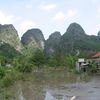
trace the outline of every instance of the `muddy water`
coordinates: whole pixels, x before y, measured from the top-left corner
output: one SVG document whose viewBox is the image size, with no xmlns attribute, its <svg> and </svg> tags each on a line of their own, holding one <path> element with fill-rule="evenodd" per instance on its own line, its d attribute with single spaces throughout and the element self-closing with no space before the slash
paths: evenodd
<svg viewBox="0 0 100 100">
<path fill-rule="evenodd" d="M 42 72 L 34 73 L 31 75 L 27 76 L 25 80 L 17 82 L 12 86 L 6 89 L 3 95 L 5 96 L 1 96 L 0 100 L 72 100 L 70 99 L 74 96 L 75 99 L 73 100 L 100 100 L 100 76 L 98 75 L 91 75 L 91 76 L 84 74 L 79 75 L 71 74 L 65 71 L 53 71 L 49 72 Z"/>
</svg>

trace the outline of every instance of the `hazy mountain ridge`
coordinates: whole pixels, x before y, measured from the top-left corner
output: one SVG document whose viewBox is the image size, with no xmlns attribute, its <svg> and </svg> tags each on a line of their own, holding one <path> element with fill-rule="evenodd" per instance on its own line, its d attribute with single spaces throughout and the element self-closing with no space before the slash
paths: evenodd
<svg viewBox="0 0 100 100">
<path fill-rule="evenodd" d="M 91 36 L 86 34 L 84 30 L 81 26 L 82 25 L 80 25 L 76 23 L 72 23 L 72 25 L 71 23 L 65 33 L 61 36 L 60 32 L 57 31 L 51 34 L 47 40 L 45 40 L 42 32 L 40 29 L 31 29 L 25 32 L 22 37 L 21 40 L 21 42 L 18 36 L 18 34 L 16 30 L 13 25 L 9 24 L 10 25 L 0 25 L 0 41 L 8 44 L 15 48 L 16 50 L 20 51 L 22 47 L 23 44 L 24 48 L 24 51 L 29 53 L 30 53 L 30 55 L 32 54 L 34 50 L 39 49 L 44 50 L 46 54 L 50 54 L 54 53 L 59 50 L 60 52 L 67 53 L 75 54 L 78 51 L 85 51 L 89 52 L 94 51 L 100 51 L 100 31 L 98 32 L 98 36 L 91 35 Z"/>
</svg>

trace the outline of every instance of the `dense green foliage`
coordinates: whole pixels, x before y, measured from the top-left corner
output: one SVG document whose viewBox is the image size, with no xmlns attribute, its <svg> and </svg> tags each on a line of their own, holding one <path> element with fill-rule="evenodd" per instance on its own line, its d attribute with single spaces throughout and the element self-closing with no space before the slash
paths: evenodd
<svg viewBox="0 0 100 100">
<path fill-rule="evenodd" d="M 5 87 L 11 86 L 12 85 L 18 80 L 22 80 L 23 78 L 23 77 L 22 73 L 21 73 L 15 69 L 13 68 L 6 68 L 5 71 L 6 71 L 5 76 L 4 75 L 1 81 L 0 79 L 0 86 Z"/>
<path fill-rule="evenodd" d="M 0 79 L 2 79 L 5 75 L 5 69 L 4 68 L 0 66 Z"/>
<path fill-rule="evenodd" d="M 6 43 L 2 43 L 4 44 L 0 44 L 0 61 L 4 66 L 5 62 L 7 63 L 11 63 L 13 58 L 18 56 L 21 55 L 18 51 L 14 49 L 15 48 Z"/>
<path fill-rule="evenodd" d="M 69 55 L 66 56 L 66 58 L 67 66 L 71 69 L 75 69 L 76 64 L 75 66 L 77 60 L 77 56 L 73 56 L 69 54 Z"/>
<path fill-rule="evenodd" d="M 89 71 L 92 72 L 96 72 L 97 70 L 97 66 L 95 62 L 93 61 L 91 62 L 89 62 Z"/>
<path fill-rule="evenodd" d="M 18 67 L 17 65 L 17 69 L 21 72 L 32 72 L 32 65 L 30 63 L 26 62 L 23 63 L 23 61 Z"/>
<path fill-rule="evenodd" d="M 35 65 L 39 68 L 40 68 L 44 65 L 46 60 L 45 57 L 44 52 L 42 50 L 38 49 L 37 49 L 34 54 L 32 58 L 31 59 L 34 64 Z"/>
</svg>

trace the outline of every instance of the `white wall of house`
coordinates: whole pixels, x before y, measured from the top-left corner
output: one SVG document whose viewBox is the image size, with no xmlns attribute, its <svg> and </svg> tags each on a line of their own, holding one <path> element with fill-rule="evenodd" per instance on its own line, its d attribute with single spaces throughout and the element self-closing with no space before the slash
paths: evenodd
<svg viewBox="0 0 100 100">
<path fill-rule="evenodd" d="M 83 58 L 79 58 L 77 62 L 76 63 L 76 70 L 79 71 L 82 69 L 87 68 L 88 63 L 87 60 L 86 60 Z"/>
<path fill-rule="evenodd" d="M 78 60 L 76 63 L 76 70 L 79 71 L 80 71 L 80 68 Z"/>
<path fill-rule="evenodd" d="M 79 57 L 78 62 L 85 62 L 85 59 L 84 58 L 80 58 Z"/>
</svg>

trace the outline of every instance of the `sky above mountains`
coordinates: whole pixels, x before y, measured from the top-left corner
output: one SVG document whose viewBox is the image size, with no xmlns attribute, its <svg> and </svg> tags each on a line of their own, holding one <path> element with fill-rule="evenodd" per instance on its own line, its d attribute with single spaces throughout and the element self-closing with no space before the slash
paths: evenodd
<svg viewBox="0 0 100 100">
<path fill-rule="evenodd" d="M 23 33 L 32 28 L 40 28 L 42 31 L 46 39 L 47 39 L 49 35 L 55 31 L 60 31 L 62 35 L 65 32 L 68 27 L 70 23 L 76 22 L 80 24 L 83 28 L 87 34 L 92 35 L 97 35 L 97 34 L 100 29 L 100 0 L 1 0 L 0 3 L 0 24 L 13 24 L 18 31 L 20 37 L 21 37 Z"/>
</svg>

